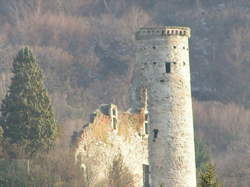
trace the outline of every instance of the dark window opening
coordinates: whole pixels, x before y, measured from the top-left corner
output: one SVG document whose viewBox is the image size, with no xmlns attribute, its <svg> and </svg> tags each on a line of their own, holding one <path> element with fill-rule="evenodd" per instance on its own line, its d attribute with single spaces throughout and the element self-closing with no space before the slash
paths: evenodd
<svg viewBox="0 0 250 187">
<path fill-rule="evenodd" d="M 185 47 L 182 48 L 185 49 Z"/>
<path fill-rule="evenodd" d="M 145 114 L 145 121 L 148 121 L 148 114 Z"/>
<path fill-rule="evenodd" d="M 113 118 L 113 129 L 116 130 L 117 128 L 117 122 L 116 118 Z"/>
<path fill-rule="evenodd" d="M 153 62 L 154 65 L 156 65 L 156 62 Z"/>
<path fill-rule="evenodd" d="M 92 113 L 90 116 L 90 122 L 93 123 L 96 116 L 96 113 Z"/>
<path fill-rule="evenodd" d="M 116 110 L 114 109 L 113 108 L 112 112 L 115 117 L 116 115 Z"/>
<path fill-rule="evenodd" d="M 183 60 L 183 64 L 185 67 L 185 62 Z"/>
<path fill-rule="evenodd" d="M 143 164 L 143 185 L 144 183 L 143 187 L 149 187 L 149 165 Z"/>
<path fill-rule="evenodd" d="M 155 141 L 158 136 L 159 129 L 158 131 L 158 129 L 154 129 L 153 132 L 154 134 L 153 139 L 154 143 Z"/>
<path fill-rule="evenodd" d="M 171 71 L 171 63 L 170 62 L 166 62 L 165 65 L 166 73 L 170 73 Z"/>
<path fill-rule="evenodd" d="M 156 47 L 154 46 L 151 48 L 156 49 Z"/>
<path fill-rule="evenodd" d="M 164 80 L 160 80 L 160 82 L 164 82 Z"/>
<path fill-rule="evenodd" d="M 148 122 L 145 122 L 144 126 L 145 125 L 144 129 L 145 127 L 145 134 L 148 134 L 149 126 L 148 127 Z"/>
<path fill-rule="evenodd" d="M 174 49 L 176 49 L 176 46 L 173 46 Z"/>
</svg>

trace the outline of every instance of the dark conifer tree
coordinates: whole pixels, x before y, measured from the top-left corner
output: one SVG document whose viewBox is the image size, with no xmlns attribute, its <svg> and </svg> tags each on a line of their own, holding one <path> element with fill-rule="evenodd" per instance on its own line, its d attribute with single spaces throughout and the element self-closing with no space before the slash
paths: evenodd
<svg viewBox="0 0 250 187">
<path fill-rule="evenodd" d="M 197 186 L 202 187 L 222 187 L 222 184 L 219 183 L 216 175 L 216 170 L 214 165 L 210 163 L 207 163 L 203 169 L 200 173 L 199 179 L 200 181 L 199 180 L 199 185 Z"/>
<path fill-rule="evenodd" d="M 27 47 L 25 47 L 19 51 L 13 63 L 13 76 L 9 90 L 1 105 L 1 118 L 0 122 L 4 132 L 4 138 L 8 140 L 10 144 L 16 144 L 24 147 L 25 152 L 30 156 L 41 151 L 48 151 L 53 147 L 58 130 L 54 116 L 50 100 L 47 92 L 44 86 L 43 79 L 43 74 L 31 52 Z"/>
</svg>

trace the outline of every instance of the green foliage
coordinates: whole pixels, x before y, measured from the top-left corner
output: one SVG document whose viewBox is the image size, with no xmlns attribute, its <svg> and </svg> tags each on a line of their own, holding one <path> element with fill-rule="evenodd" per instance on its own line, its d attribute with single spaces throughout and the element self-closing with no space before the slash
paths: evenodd
<svg viewBox="0 0 250 187">
<path fill-rule="evenodd" d="M 0 99 L 5 96 L 10 76 L 10 63 L 18 45 L 30 44 L 33 48 L 46 75 L 45 83 L 53 97 L 53 105 L 57 115 L 57 119 L 61 121 L 78 118 L 80 112 L 85 119 L 101 102 L 115 102 L 124 109 L 130 107 L 128 102 L 127 91 L 131 81 L 131 72 L 134 68 L 134 32 L 139 27 L 150 25 L 177 25 L 190 26 L 192 30 L 190 57 L 192 62 L 192 86 L 199 89 L 193 89 L 193 96 L 198 99 L 205 99 L 206 103 L 200 102 L 194 107 L 199 133 L 208 144 L 216 159 L 226 158 L 218 162 L 225 186 L 246 186 L 250 181 L 250 177 L 242 177 L 242 174 L 248 175 L 249 167 L 247 163 L 248 153 L 245 145 L 250 145 L 249 136 L 249 109 L 235 105 L 231 106 L 225 103 L 234 102 L 250 108 L 250 86 L 249 82 L 250 72 L 249 64 L 250 60 L 249 50 L 250 32 L 249 22 L 250 14 L 249 0 L 230 1 L 226 0 L 134 0 L 112 0 L 106 1 L 74 0 L 70 1 L 64 0 L 57 1 L 45 0 L 1 0 L 0 5 L 0 43 Z M 235 163 L 231 160 L 244 160 L 244 162 L 237 162 L 238 167 L 235 171 Z M 210 100 L 222 102 L 222 108 Z M 13 148 L 7 146 L 9 150 L 21 147 L 12 144 Z M 69 123 L 65 122 L 65 128 L 69 131 Z M 70 128 L 74 131 L 73 124 Z"/>
<path fill-rule="evenodd" d="M 3 130 L 1 126 L 0 127 L 0 159 L 2 159 L 4 155 L 3 154 Z"/>
<path fill-rule="evenodd" d="M 216 176 L 216 170 L 214 165 L 210 163 L 207 163 L 203 170 L 200 172 L 199 181 L 200 179 L 199 184 L 198 186 L 201 187 L 222 187 L 221 183 L 220 185 Z"/>
<path fill-rule="evenodd" d="M 43 80 L 43 74 L 30 50 L 27 47 L 20 50 L 13 63 L 13 69 L 12 71 L 14 75 L 11 82 L 8 93 L 2 103 L 1 109 L 2 115 L 0 123 L 4 131 L 4 138 L 11 144 L 16 144 L 22 146 L 29 157 L 40 151 L 48 151 L 53 147 L 56 137 L 58 129 L 53 113 L 52 108 L 47 91 L 44 87 Z"/>
<path fill-rule="evenodd" d="M 25 187 L 27 186 L 28 176 L 26 170 L 27 172 L 27 165 L 28 161 L 26 160 L 0 160 L 0 168 L 2 168 L 0 171 L 0 186 L 7 187 L 12 187 L 16 186 Z"/>
<path fill-rule="evenodd" d="M 207 145 L 196 135 L 195 138 L 195 154 L 196 162 L 197 176 L 199 183 L 198 187 L 222 187 L 221 184 L 219 184 L 217 179 L 215 166 L 212 163 L 211 165 L 211 160 Z"/>
<path fill-rule="evenodd" d="M 0 143 L 3 139 L 3 134 L 4 132 L 2 127 L 0 125 Z"/>
<path fill-rule="evenodd" d="M 59 152 L 58 150 L 52 151 L 49 154 L 42 157 L 38 157 L 30 160 L 22 159 L 0 160 L 0 187 L 28 187 L 32 186 L 36 187 L 53 186 L 61 186 L 86 187 L 85 182 L 83 179 L 83 174 L 78 164 L 75 164 L 74 155 L 68 149 L 62 148 Z"/>
<path fill-rule="evenodd" d="M 210 157 L 207 146 L 196 136 L 195 137 L 195 151 L 196 167 L 197 169 L 201 169 L 203 165 L 209 161 L 210 161 Z"/>
</svg>

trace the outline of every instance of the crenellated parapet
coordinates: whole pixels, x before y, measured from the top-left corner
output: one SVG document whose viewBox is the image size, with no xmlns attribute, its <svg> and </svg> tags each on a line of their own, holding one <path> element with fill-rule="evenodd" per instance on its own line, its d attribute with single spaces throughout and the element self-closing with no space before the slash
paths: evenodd
<svg viewBox="0 0 250 187">
<path fill-rule="evenodd" d="M 189 38 L 191 35 L 191 30 L 187 27 L 167 27 L 145 28 L 141 28 L 136 34 L 137 43 L 136 62 L 138 69 L 137 73 L 141 75 L 137 82 L 142 81 L 144 86 L 147 90 L 147 97 L 148 121 L 145 121 L 145 126 L 148 130 L 149 166 L 145 166 L 145 177 L 144 186 L 163 187 L 196 187 L 195 153 L 194 146 L 193 123 L 191 95 L 190 75 L 189 48 Z"/>
<path fill-rule="evenodd" d="M 191 36 L 191 29 L 188 27 L 182 27 L 170 26 L 168 26 L 166 27 L 147 28 L 142 28 L 138 31 L 136 33 L 136 40 L 142 40 L 149 39 L 162 38 L 172 36 L 182 36 L 190 38 Z"/>
</svg>

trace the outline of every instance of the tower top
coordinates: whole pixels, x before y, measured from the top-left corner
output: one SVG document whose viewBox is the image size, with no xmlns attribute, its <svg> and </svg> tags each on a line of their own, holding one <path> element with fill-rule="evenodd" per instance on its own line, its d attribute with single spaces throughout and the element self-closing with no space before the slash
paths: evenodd
<svg viewBox="0 0 250 187">
<path fill-rule="evenodd" d="M 166 27 L 150 27 L 140 28 L 139 31 L 136 32 L 136 40 L 144 40 L 149 39 L 162 38 L 170 36 L 181 36 L 188 37 L 188 39 L 191 35 L 191 29 L 188 27 L 169 26 L 164 26 Z"/>
</svg>

